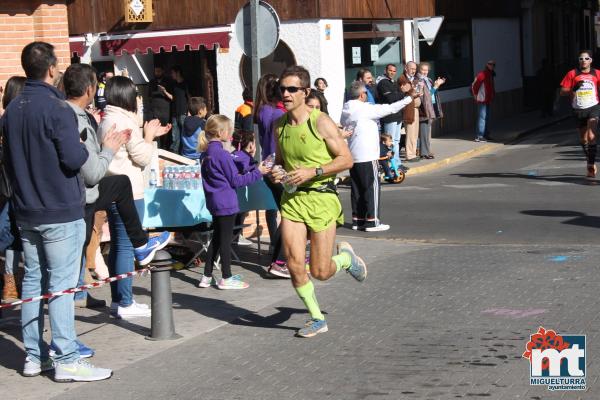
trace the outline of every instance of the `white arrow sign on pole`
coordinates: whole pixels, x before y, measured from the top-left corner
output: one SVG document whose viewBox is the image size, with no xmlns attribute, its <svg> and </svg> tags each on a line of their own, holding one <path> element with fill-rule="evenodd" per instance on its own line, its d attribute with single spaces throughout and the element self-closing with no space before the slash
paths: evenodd
<svg viewBox="0 0 600 400">
<path fill-rule="evenodd" d="M 424 40 L 430 45 L 432 45 L 436 37 L 443 22 L 444 18 L 442 15 L 438 17 L 432 17 L 425 19 L 417 19 L 417 24 L 419 30 L 423 36 Z"/>
</svg>

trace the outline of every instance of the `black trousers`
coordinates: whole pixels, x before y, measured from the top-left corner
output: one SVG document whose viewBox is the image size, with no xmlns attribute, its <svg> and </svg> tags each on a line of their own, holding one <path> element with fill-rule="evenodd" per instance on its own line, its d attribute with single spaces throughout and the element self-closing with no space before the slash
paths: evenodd
<svg viewBox="0 0 600 400">
<path fill-rule="evenodd" d="M 134 248 L 143 246 L 149 241 L 146 233 L 143 229 L 134 202 L 131 184 L 129 178 L 124 175 L 115 175 L 102 178 L 99 183 L 99 196 L 96 202 L 86 205 L 85 210 L 86 236 L 84 247 L 84 255 L 85 249 L 89 243 L 94 223 L 94 215 L 96 211 L 108 210 L 113 203 L 115 203 L 125 226 L 128 236 L 131 241 Z"/>
<path fill-rule="evenodd" d="M 222 216 L 213 216 L 213 237 L 207 253 L 207 259 L 205 264 L 204 275 L 208 277 L 212 276 L 214 264 L 217 254 L 220 254 L 220 260 L 222 276 L 225 279 L 232 277 L 231 268 L 231 245 L 233 237 L 233 229 L 237 213 L 232 215 Z"/>
<path fill-rule="evenodd" d="M 352 223 L 360 227 L 372 227 L 377 225 L 379 221 L 379 206 L 380 188 L 378 176 L 378 160 L 354 163 L 350 171 L 351 185 Z"/>
</svg>

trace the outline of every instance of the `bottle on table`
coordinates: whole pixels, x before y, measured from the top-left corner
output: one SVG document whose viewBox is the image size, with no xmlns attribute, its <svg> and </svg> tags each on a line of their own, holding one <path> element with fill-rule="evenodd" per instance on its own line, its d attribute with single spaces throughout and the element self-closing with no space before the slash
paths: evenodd
<svg viewBox="0 0 600 400">
<path fill-rule="evenodd" d="M 155 189 L 157 186 L 157 174 L 155 169 L 153 168 L 152 167 L 150 174 L 149 187 Z"/>
</svg>

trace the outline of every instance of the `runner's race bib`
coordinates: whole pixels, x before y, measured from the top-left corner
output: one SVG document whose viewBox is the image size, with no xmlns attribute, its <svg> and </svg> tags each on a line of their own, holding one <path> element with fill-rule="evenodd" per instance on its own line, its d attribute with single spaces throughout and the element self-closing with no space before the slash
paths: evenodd
<svg viewBox="0 0 600 400">
<path fill-rule="evenodd" d="M 574 93 L 573 104 L 573 108 L 578 109 L 585 109 L 593 106 L 599 103 L 596 94 L 596 86 L 592 80 L 581 79 L 582 83 L 578 90 Z"/>
</svg>

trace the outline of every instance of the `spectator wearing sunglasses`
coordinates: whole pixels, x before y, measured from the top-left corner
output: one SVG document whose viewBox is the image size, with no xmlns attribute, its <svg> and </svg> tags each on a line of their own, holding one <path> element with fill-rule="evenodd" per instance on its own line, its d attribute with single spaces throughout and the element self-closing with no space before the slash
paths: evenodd
<svg viewBox="0 0 600 400">
<path fill-rule="evenodd" d="M 496 62 L 493 60 L 489 60 L 483 70 L 477 74 L 472 84 L 472 93 L 477 104 L 478 114 L 478 120 L 475 142 L 485 142 L 490 139 L 489 125 L 491 104 L 495 95 L 494 79 L 496 74 L 495 69 Z"/>
<path fill-rule="evenodd" d="M 598 90 L 600 79 L 600 72 L 592 67 L 592 59 L 590 50 L 584 50 L 579 52 L 579 64 L 578 68 L 573 69 L 566 74 L 561 83 L 561 95 L 566 96 L 570 96 L 572 100 L 572 106 L 577 122 L 577 127 L 580 137 L 580 142 L 582 146 L 587 163 L 587 178 L 595 178 L 597 170 L 595 163 L 596 159 L 597 146 L 596 142 L 595 131 L 600 113 Z"/>
</svg>

